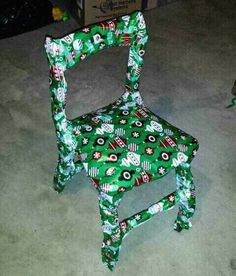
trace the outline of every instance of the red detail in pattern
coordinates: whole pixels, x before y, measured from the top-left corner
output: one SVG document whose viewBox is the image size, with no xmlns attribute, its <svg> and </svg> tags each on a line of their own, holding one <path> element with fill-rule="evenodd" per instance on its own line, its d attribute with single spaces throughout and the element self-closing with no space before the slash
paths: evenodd
<svg viewBox="0 0 236 276">
<path fill-rule="evenodd" d="M 93 154 L 93 159 L 95 160 L 99 160 L 102 156 L 102 152 L 98 151 L 95 151 Z"/>
<path fill-rule="evenodd" d="M 96 125 L 99 121 L 100 120 L 96 117 L 93 117 L 91 120 L 91 124 L 94 125 Z"/>
<path fill-rule="evenodd" d="M 97 24 L 101 26 L 103 30 L 107 30 L 114 31 L 116 26 L 116 22 L 114 21 L 109 21 L 105 22 L 102 22 Z"/>
<path fill-rule="evenodd" d="M 131 35 L 129 34 L 124 34 L 122 37 L 122 39 L 124 43 L 124 45 L 128 45 L 126 46 L 130 45 Z"/>
<path fill-rule="evenodd" d="M 119 147 L 123 148 L 126 147 L 126 140 L 125 138 L 115 137 L 114 141 L 113 142 L 109 142 L 109 148 L 111 148 L 115 149 Z"/>
<path fill-rule="evenodd" d="M 120 227 L 123 232 L 126 232 L 128 224 L 129 223 L 125 220 L 121 222 L 120 223 Z"/>
<path fill-rule="evenodd" d="M 165 147 L 163 148 L 171 147 L 175 147 L 176 145 L 176 139 L 172 138 L 169 137 L 169 136 L 165 136 L 163 141 L 160 141 L 160 147 Z"/>
<path fill-rule="evenodd" d="M 127 92 L 131 91 L 131 87 L 129 85 L 125 85 L 126 91 L 129 91 Z"/>
<path fill-rule="evenodd" d="M 62 66 L 58 65 L 54 66 L 51 66 L 50 69 L 50 77 L 54 78 L 59 81 L 63 75 L 63 71 Z"/>
<path fill-rule="evenodd" d="M 71 57 L 74 58 L 75 58 L 75 52 L 73 50 L 71 53 Z"/>
<path fill-rule="evenodd" d="M 150 182 L 152 178 L 152 175 L 144 171 L 143 172 L 142 170 L 141 175 L 138 179 L 137 177 L 136 180 L 134 184 L 134 186 L 138 186 L 142 184 Z"/>
<path fill-rule="evenodd" d="M 135 71 L 137 75 L 140 75 L 141 71 L 141 67 L 138 67 Z"/>
<path fill-rule="evenodd" d="M 53 67 L 50 67 L 50 77 L 53 77 L 54 76 L 54 72 Z"/>
<path fill-rule="evenodd" d="M 118 188 L 118 192 L 124 192 L 126 189 L 126 187 L 122 186 Z"/>
<path fill-rule="evenodd" d="M 94 178 L 91 178 L 92 183 L 96 189 L 99 185 L 99 180 Z"/>
<path fill-rule="evenodd" d="M 75 57 L 75 53 L 73 50 L 68 56 L 67 58 L 68 62 L 73 61 Z"/>
<path fill-rule="evenodd" d="M 142 117 L 146 117 L 144 118 L 148 117 L 148 115 L 143 109 L 139 109 L 138 111 L 134 113 L 135 116 L 139 118 Z"/>
</svg>

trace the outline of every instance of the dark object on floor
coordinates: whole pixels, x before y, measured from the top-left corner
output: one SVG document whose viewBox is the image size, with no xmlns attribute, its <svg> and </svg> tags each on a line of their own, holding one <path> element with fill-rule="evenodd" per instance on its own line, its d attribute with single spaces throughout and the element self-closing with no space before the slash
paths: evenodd
<svg viewBox="0 0 236 276">
<path fill-rule="evenodd" d="M 231 91 L 231 92 L 235 97 L 232 98 L 231 103 L 226 107 L 228 108 L 232 107 L 236 105 L 236 81 L 235 79 L 234 85 Z"/>
<path fill-rule="evenodd" d="M 10 0 L 1 2 L 0 5 L 0 38 L 4 38 L 16 35 L 25 32 L 36 29 L 43 26 L 48 24 L 54 21 L 52 14 L 52 10 L 53 8 L 51 3 L 47 0 Z"/>
<path fill-rule="evenodd" d="M 236 96 L 236 81 L 235 79 L 234 85 L 231 91 L 232 94 Z"/>
</svg>

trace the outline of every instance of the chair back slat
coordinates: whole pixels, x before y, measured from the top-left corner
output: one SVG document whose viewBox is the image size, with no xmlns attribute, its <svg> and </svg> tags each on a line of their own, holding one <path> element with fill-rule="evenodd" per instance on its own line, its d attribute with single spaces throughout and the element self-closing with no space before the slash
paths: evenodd
<svg viewBox="0 0 236 276">
<path fill-rule="evenodd" d="M 56 126 L 57 132 L 62 132 L 59 126 L 63 125 L 66 129 L 66 122 L 68 122 L 65 111 L 67 89 L 67 85 L 65 77 L 65 71 L 73 67 L 81 61 L 109 47 L 116 46 L 129 46 L 129 53 L 125 84 L 126 101 L 128 101 L 140 103 L 141 99 L 139 92 L 139 86 L 140 74 L 143 63 L 143 57 L 145 52 L 145 48 L 148 38 L 146 27 L 143 15 L 141 12 L 137 11 L 129 15 L 122 16 L 115 19 L 105 21 L 100 23 L 94 24 L 60 38 L 46 37 L 45 46 L 46 51 L 50 68 L 50 89 L 52 104 L 52 110 L 54 121 Z"/>
</svg>

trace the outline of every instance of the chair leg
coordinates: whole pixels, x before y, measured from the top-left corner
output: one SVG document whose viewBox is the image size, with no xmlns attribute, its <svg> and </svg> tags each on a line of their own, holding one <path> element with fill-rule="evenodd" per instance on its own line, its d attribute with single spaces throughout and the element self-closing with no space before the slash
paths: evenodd
<svg viewBox="0 0 236 276">
<path fill-rule="evenodd" d="M 99 204 L 102 223 L 103 235 L 104 237 L 101 250 L 103 263 L 112 271 L 114 268 L 118 260 L 120 247 L 122 241 L 121 230 L 119 225 L 118 212 L 118 204 L 121 199 L 121 195 L 116 201 L 114 197 L 111 197 L 105 193 L 101 192 L 99 196 Z"/>
<path fill-rule="evenodd" d="M 190 221 L 190 219 L 193 215 L 195 210 L 195 187 L 193 181 L 193 177 L 191 171 L 190 164 L 186 163 L 179 165 L 176 169 L 177 192 L 180 198 L 179 203 L 179 211 L 174 225 L 174 229 L 178 232 L 182 231 L 184 229 L 189 229 L 192 225 Z"/>
<path fill-rule="evenodd" d="M 80 172 L 83 168 L 81 161 L 77 160 L 79 161 L 74 162 L 74 157 L 75 153 L 70 153 L 65 156 L 64 157 L 62 153 L 59 153 L 59 156 L 57 165 L 54 176 L 54 184 L 53 186 L 56 191 L 61 192 L 62 192 L 65 186 L 65 183 L 73 177 L 76 173 Z"/>
</svg>

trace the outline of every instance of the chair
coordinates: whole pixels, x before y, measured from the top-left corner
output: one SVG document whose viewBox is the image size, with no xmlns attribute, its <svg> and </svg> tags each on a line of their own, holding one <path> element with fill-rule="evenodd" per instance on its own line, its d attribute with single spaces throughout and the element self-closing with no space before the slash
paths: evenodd
<svg viewBox="0 0 236 276">
<path fill-rule="evenodd" d="M 65 186 L 65 183 L 84 168 L 99 193 L 98 197 L 104 237 L 102 245 L 102 261 L 112 270 L 117 262 L 122 241 L 132 229 L 147 221 L 161 211 L 170 209 L 178 203 L 179 211 L 174 226 L 175 231 L 191 228 L 190 218 L 194 215 L 195 205 L 195 190 L 190 169 L 190 164 L 199 147 L 197 140 L 190 135 L 170 124 L 145 107 L 139 92 L 139 80 L 148 37 L 144 18 L 142 12 L 133 12 L 132 14 L 119 17 L 89 26 L 60 38 L 46 37 L 45 46 L 50 67 L 50 87 L 52 114 L 56 130 L 59 155 L 54 181 L 54 187 L 56 191 L 61 192 Z M 67 119 L 65 110 L 67 89 L 64 71 L 73 67 L 78 63 L 101 50 L 113 46 L 129 46 L 129 54 L 124 94 L 111 104 L 95 111 L 71 120 Z M 176 175 L 177 187 L 175 191 L 145 209 L 130 217 L 120 222 L 118 216 L 118 206 L 125 193 L 142 184 L 159 179 L 169 173 L 174 168 Z"/>
</svg>

